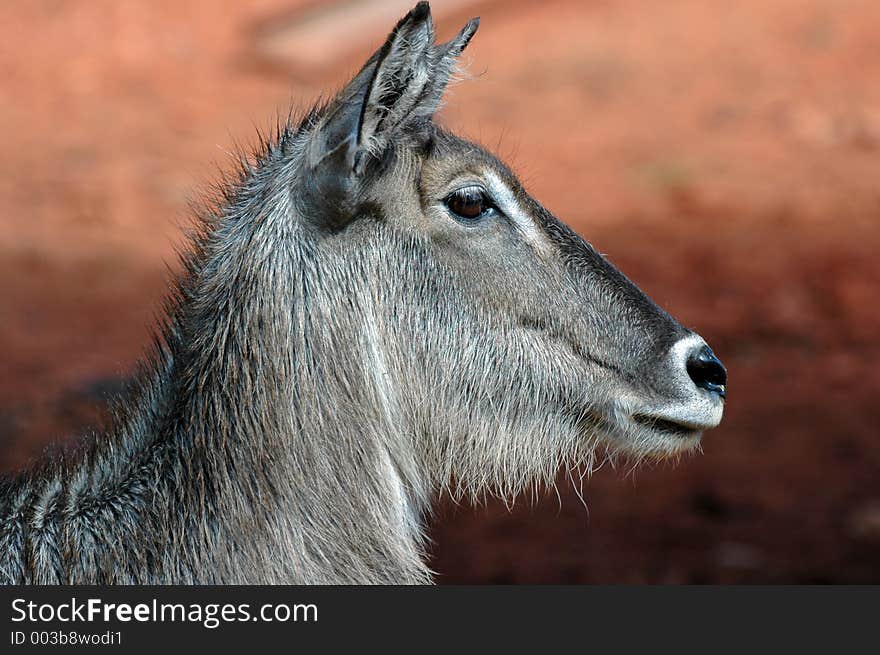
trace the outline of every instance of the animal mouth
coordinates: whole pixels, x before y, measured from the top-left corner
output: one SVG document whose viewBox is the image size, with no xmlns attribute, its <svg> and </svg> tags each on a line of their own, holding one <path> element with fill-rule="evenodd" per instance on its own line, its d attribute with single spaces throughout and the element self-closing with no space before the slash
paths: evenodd
<svg viewBox="0 0 880 655">
<path fill-rule="evenodd" d="M 637 423 L 650 429 L 655 432 L 678 437 L 693 437 L 709 427 L 683 423 L 665 418 L 643 414 L 634 414 L 632 418 Z"/>
</svg>

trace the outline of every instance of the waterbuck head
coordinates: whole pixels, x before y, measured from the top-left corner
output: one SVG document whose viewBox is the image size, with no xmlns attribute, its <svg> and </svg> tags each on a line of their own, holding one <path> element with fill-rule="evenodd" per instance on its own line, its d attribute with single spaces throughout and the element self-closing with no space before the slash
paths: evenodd
<svg viewBox="0 0 880 655">
<path fill-rule="evenodd" d="M 293 199 L 318 270 L 325 339 L 342 349 L 334 335 L 347 333 L 357 347 L 336 358 L 343 378 L 359 371 L 368 379 L 375 407 L 398 437 L 390 447 L 396 460 L 414 452 L 416 473 L 438 485 L 454 479 L 463 487 L 516 490 L 537 477 L 551 478 L 562 462 L 589 459 L 596 448 L 641 456 L 667 456 L 695 448 L 703 431 L 721 422 L 727 373 L 702 338 L 672 319 L 590 245 L 531 197 L 504 163 L 479 146 L 443 130 L 432 118 L 459 56 L 477 29 L 478 20 L 471 21 L 449 42 L 437 45 L 427 3 L 421 3 L 399 22 L 388 39 L 352 81 L 304 127 L 297 151 L 297 185 Z M 337 290 L 331 298 L 322 288 Z"/>
</svg>

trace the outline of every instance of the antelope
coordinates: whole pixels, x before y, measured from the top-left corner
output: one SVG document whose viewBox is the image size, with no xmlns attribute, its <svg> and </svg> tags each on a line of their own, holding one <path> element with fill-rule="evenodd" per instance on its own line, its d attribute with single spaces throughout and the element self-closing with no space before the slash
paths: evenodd
<svg viewBox="0 0 880 655">
<path fill-rule="evenodd" d="M 591 464 L 598 453 L 660 459 L 696 449 L 704 431 L 720 424 L 726 392 L 726 371 L 701 337 L 675 321 L 578 235 L 533 199 L 505 164 L 480 146 L 444 130 L 432 119 L 457 62 L 480 23 L 471 19 L 451 41 L 437 45 L 428 3 L 422 2 L 399 21 L 384 44 L 332 100 L 287 123 L 231 187 L 192 245 L 165 321 L 105 434 L 94 435 L 77 449 L 48 457 L 0 483 L 0 582 L 49 584 L 88 583 L 430 583 L 425 534 L 432 501 L 443 492 L 470 497 L 491 493 L 512 496 L 540 480 L 551 484 L 560 468 Z"/>
</svg>

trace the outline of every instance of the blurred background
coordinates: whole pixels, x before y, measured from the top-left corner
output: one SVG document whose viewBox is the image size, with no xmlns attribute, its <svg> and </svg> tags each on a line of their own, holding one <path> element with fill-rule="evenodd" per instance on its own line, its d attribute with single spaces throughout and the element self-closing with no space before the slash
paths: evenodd
<svg viewBox="0 0 880 655">
<path fill-rule="evenodd" d="M 585 236 L 667 310 L 704 335 L 729 368 L 730 392 L 724 423 L 704 439 L 704 454 L 655 468 L 599 470 L 585 486 L 586 510 L 566 481 L 534 503 L 522 498 L 511 511 L 496 501 L 477 508 L 442 503 L 431 531 L 438 582 L 547 583 L 880 583 L 880 97 L 879 4 L 871 0 L 549 0 L 435 0 L 432 5 L 440 37 L 448 37 L 471 15 L 482 15 L 482 28 L 466 53 L 470 78 L 453 87 L 440 119 L 453 129 L 488 146 L 511 164 L 536 197 Z M 0 468 L 9 472 L 32 460 L 53 440 L 73 437 L 101 424 L 106 400 L 129 374 L 149 338 L 193 201 L 231 164 L 230 152 L 257 142 L 256 129 L 269 131 L 278 117 L 340 87 L 411 4 L 394 0 L 318 2 L 297 0 L 92 2 L 36 0 L 0 5 Z"/>
</svg>

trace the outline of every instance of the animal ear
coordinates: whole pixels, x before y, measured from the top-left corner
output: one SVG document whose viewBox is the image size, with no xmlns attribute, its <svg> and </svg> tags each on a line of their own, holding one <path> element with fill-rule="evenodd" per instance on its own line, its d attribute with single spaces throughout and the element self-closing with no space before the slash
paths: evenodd
<svg viewBox="0 0 880 655">
<path fill-rule="evenodd" d="M 392 137 L 407 124 L 420 119 L 430 119 L 439 105 L 444 90 L 454 70 L 457 59 L 478 28 L 479 19 L 472 19 L 449 43 L 434 44 L 434 30 L 428 2 L 419 2 L 396 26 L 384 44 L 367 62 L 361 71 L 338 95 L 319 122 L 310 144 L 309 161 L 312 170 L 327 166 L 337 175 L 348 177 L 362 175 L 370 159 L 381 157 Z"/>
</svg>

